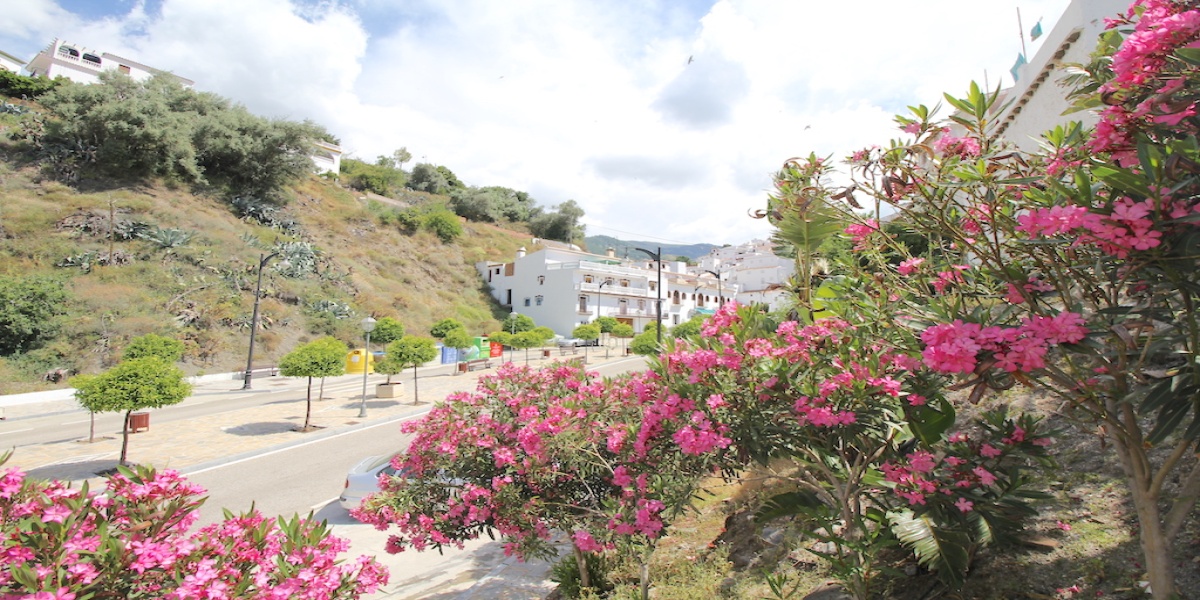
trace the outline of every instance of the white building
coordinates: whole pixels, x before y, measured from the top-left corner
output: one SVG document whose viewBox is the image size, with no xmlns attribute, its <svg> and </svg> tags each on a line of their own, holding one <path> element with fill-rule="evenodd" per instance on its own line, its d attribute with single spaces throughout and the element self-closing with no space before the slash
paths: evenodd
<svg viewBox="0 0 1200 600">
<path fill-rule="evenodd" d="M 795 265 L 793 260 L 775 255 L 770 242 L 762 240 L 754 240 L 745 244 L 715 248 L 698 260 L 697 273 L 715 272 L 721 274 L 722 295 L 727 298 L 733 298 L 742 304 L 767 304 L 772 311 L 780 307 L 781 303 L 788 295 L 785 284 L 794 272 Z"/>
<path fill-rule="evenodd" d="M 1129 0 L 1072 0 L 1031 60 L 1016 69 L 1016 81 L 1012 87 L 1003 91 L 1002 103 L 1011 102 L 1003 112 L 998 115 L 996 135 L 1010 141 L 1023 151 L 1033 152 L 1038 150 L 1042 133 L 1069 121 L 1081 121 L 1086 126 L 1094 125 L 1098 119 L 1096 113 L 1089 111 L 1062 115 L 1069 107 L 1065 89 L 1058 83 L 1066 74 L 1063 65 L 1070 63 L 1087 63 L 1105 26 L 1104 19 L 1113 17 L 1128 8 Z"/>
<path fill-rule="evenodd" d="M 529 254 L 522 248 L 511 263 L 483 262 L 476 265 L 480 273 L 491 288 L 493 297 L 512 312 L 529 316 L 540 326 L 548 326 L 560 335 L 570 336 L 576 326 L 592 322 L 602 316 L 612 317 L 640 332 L 656 320 L 658 298 L 662 299 L 662 319 L 665 326 L 670 327 L 685 321 L 694 315 L 715 309 L 719 301 L 719 289 L 715 278 L 688 273 L 683 262 L 664 262 L 661 266 L 648 256 L 645 260 L 617 258 L 611 251 L 605 256 L 565 247 L 544 247 Z"/>
<path fill-rule="evenodd" d="M 48 47 L 37 54 L 24 68 L 33 76 L 52 78 L 62 76 L 79 83 L 92 84 L 99 82 L 99 74 L 104 71 L 116 71 L 125 73 L 139 82 L 157 74 L 166 74 L 188 87 L 194 85 L 193 81 L 180 77 L 110 53 L 93 50 L 57 39 L 55 39 Z"/>
<path fill-rule="evenodd" d="M 321 140 L 317 140 L 313 142 L 311 158 L 314 163 L 316 172 L 321 173 L 326 173 L 331 172 L 335 174 L 340 173 L 340 165 L 343 152 L 339 145 Z"/>
<path fill-rule="evenodd" d="M 25 61 L 5 52 L 0 51 L 0 69 L 16 73 L 20 73 L 25 65 Z"/>
</svg>

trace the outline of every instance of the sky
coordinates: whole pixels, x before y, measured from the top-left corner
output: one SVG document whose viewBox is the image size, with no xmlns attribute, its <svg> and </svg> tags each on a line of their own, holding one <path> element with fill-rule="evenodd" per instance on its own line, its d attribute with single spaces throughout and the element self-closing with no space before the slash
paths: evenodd
<svg viewBox="0 0 1200 600">
<path fill-rule="evenodd" d="M 548 210 L 569 199 L 584 209 L 587 234 L 674 244 L 735 244 L 770 236 L 770 226 L 747 213 L 765 207 L 773 173 L 791 156 L 842 156 L 900 135 L 891 118 L 915 104 L 937 105 L 944 91 L 961 95 L 973 80 L 991 87 L 1012 85 L 1010 70 L 1023 46 L 1030 57 L 1045 38 L 1030 42 L 1028 33 L 1038 21 L 1048 34 L 1070 0 L 307 0 L 5 0 L 0 15 L 0 50 L 28 60 L 57 38 L 100 52 L 109 52 L 194 80 L 196 89 L 220 94 L 265 117 L 316 121 L 341 140 L 346 155 L 369 161 L 405 146 L 417 161 L 445 165 L 469 186 L 502 186 L 527 192 Z"/>
</svg>

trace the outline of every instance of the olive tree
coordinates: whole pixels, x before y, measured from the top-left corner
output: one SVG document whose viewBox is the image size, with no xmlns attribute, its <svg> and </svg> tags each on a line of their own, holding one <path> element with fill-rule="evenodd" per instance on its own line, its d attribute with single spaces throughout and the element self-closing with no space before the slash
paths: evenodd
<svg viewBox="0 0 1200 600">
<path fill-rule="evenodd" d="M 280 374 L 289 377 L 308 377 L 305 421 L 301 431 L 310 431 L 312 378 L 317 377 L 322 378 L 322 394 L 324 377 L 345 374 L 345 357 L 349 349 L 343 342 L 332 337 L 324 337 L 299 347 L 283 357 L 280 362 Z"/>
<path fill-rule="evenodd" d="M 77 401 L 86 409 L 92 412 L 125 412 L 122 428 L 122 443 L 119 460 L 120 465 L 126 465 L 130 415 L 137 410 L 167 406 L 179 403 L 190 395 L 192 388 L 185 380 L 181 370 L 157 356 L 147 356 L 122 362 L 111 369 L 98 375 L 87 375 L 75 377 L 72 381 Z"/>
</svg>

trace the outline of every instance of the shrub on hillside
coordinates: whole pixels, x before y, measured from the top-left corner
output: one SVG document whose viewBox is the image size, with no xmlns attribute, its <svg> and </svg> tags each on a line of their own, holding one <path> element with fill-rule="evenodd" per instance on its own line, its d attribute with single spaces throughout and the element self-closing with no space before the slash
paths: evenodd
<svg viewBox="0 0 1200 600">
<path fill-rule="evenodd" d="M 449 210 L 439 209 L 425 215 L 423 219 L 423 224 L 424 228 L 432 232 L 444 243 L 450 243 L 462 235 L 463 229 L 459 221 L 459 217 Z"/>
<path fill-rule="evenodd" d="M 0 92 L 8 96 L 19 98 L 34 98 L 42 95 L 54 89 L 66 80 L 59 78 L 51 79 L 40 77 L 29 77 L 5 70 L 0 69 Z"/>
<path fill-rule="evenodd" d="M 58 327 L 58 317 L 65 314 L 65 304 L 68 297 L 62 283 L 50 279 L 38 277 L 14 277 L 0 276 L 0 355 L 7 355 L 27 350 L 54 333 Z"/>
</svg>

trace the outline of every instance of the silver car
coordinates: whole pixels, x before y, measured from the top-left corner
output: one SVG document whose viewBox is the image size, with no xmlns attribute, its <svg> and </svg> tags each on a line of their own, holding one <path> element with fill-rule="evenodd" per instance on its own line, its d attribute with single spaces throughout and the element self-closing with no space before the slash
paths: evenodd
<svg viewBox="0 0 1200 600">
<path fill-rule="evenodd" d="M 348 473 L 343 491 L 339 499 L 340 504 L 348 510 L 357 507 L 366 496 L 380 491 L 378 484 L 379 476 L 383 474 L 394 476 L 400 472 L 391 464 L 393 455 L 367 457 L 354 466 Z"/>
</svg>

